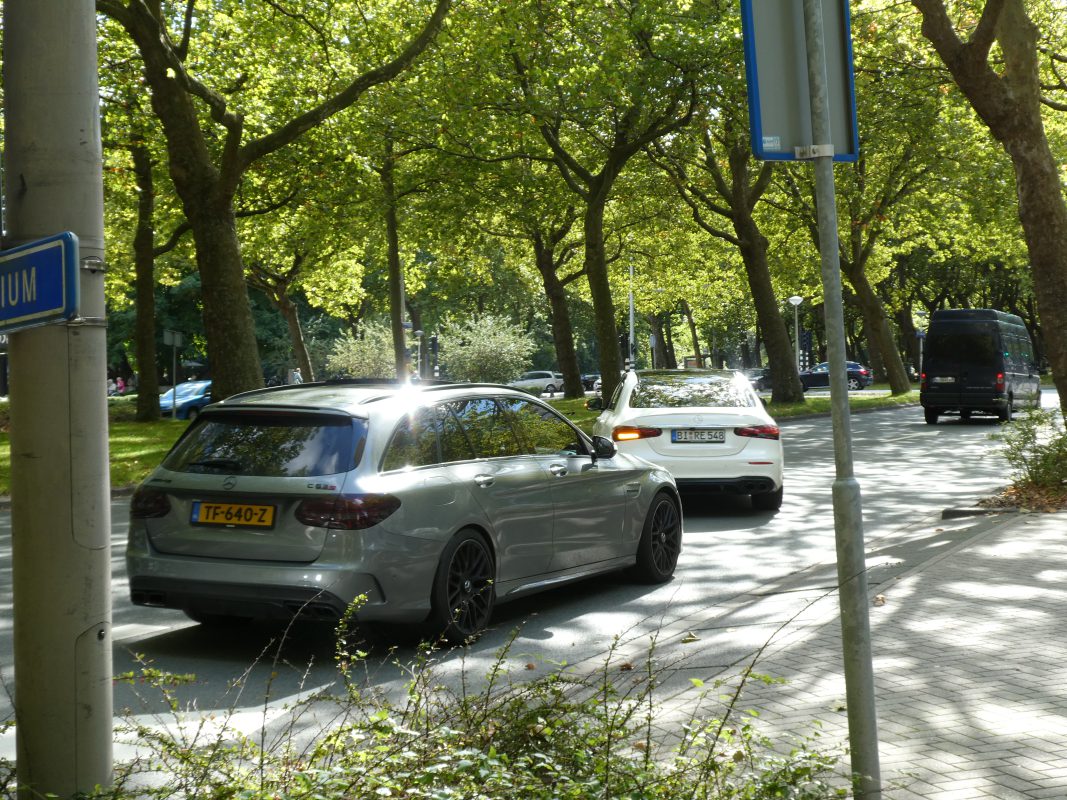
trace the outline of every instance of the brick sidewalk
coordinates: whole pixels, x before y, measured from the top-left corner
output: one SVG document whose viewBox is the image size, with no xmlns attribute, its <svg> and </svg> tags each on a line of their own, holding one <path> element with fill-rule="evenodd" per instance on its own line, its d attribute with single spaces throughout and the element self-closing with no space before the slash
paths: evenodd
<svg viewBox="0 0 1067 800">
<path fill-rule="evenodd" d="M 946 551 L 872 592 L 884 595 L 885 603 L 870 608 L 884 800 L 1012 800 L 1016 798 L 1067 798 L 1067 513 L 1007 515 L 984 533 Z M 820 721 L 819 750 L 848 745 L 840 632 L 835 601 L 832 615 L 822 614 L 821 623 L 768 648 L 755 671 L 788 680 L 785 685 L 750 684 L 740 707 L 759 711 L 761 728 L 778 741 L 809 735 Z M 692 701 L 678 694 L 675 722 L 691 710 Z M 669 730 L 671 713 L 658 724 Z"/>
</svg>

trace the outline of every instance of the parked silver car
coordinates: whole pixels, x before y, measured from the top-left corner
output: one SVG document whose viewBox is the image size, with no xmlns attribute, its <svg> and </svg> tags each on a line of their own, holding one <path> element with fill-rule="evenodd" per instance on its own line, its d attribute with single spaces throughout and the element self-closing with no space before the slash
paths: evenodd
<svg viewBox="0 0 1067 800">
<path fill-rule="evenodd" d="M 178 609 L 200 622 L 240 618 L 338 618 L 358 601 L 358 620 L 429 624 L 453 643 L 464 641 L 488 625 L 495 603 L 596 574 L 629 567 L 642 582 L 664 582 L 672 576 L 681 546 L 682 515 L 674 479 L 663 469 L 617 451 L 611 440 L 586 436 L 547 404 L 517 390 L 495 385 L 422 385 L 342 381 L 271 388 L 237 395 L 206 408 L 132 497 L 127 563 L 133 603 Z"/>
<path fill-rule="evenodd" d="M 547 393 L 552 394 L 563 389 L 564 384 L 562 374 L 556 372 L 536 370 L 524 373 L 517 379 L 509 383 L 510 387 L 521 389 L 536 395 Z"/>
</svg>

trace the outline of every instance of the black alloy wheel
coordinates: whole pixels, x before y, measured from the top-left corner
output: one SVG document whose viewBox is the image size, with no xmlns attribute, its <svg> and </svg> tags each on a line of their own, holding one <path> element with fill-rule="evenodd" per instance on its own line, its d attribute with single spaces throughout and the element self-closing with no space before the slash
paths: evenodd
<svg viewBox="0 0 1067 800">
<path fill-rule="evenodd" d="M 453 644 L 463 644 L 484 630 L 490 620 L 495 602 L 493 556 L 483 538 L 472 530 L 458 533 L 445 549 L 438 567 L 432 600 L 434 632 Z"/>
<path fill-rule="evenodd" d="M 682 519 L 678 501 L 669 494 L 661 492 L 654 499 L 647 515 L 638 548 L 635 572 L 639 579 L 648 583 L 663 583 L 673 575 L 681 549 Z"/>
</svg>

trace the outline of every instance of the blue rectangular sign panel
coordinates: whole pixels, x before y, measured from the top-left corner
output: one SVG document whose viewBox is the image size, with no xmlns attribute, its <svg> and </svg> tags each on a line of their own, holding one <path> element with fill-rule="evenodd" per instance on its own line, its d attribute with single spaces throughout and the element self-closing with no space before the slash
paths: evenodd
<svg viewBox="0 0 1067 800">
<path fill-rule="evenodd" d="M 73 318 L 77 314 L 79 297 L 78 264 L 78 239 L 74 233 L 66 232 L 30 243 L 0 253 L 0 333 L 8 333 L 36 326 Z"/>
<path fill-rule="evenodd" d="M 792 161 L 808 157 L 797 154 L 797 148 L 832 144 L 834 161 L 856 162 L 859 151 L 849 7 L 847 0 L 821 0 L 832 142 L 812 142 L 810 99 L 803 3 L 799 0 L 741 0 L 742 21 L 752 146 L 755 158 L 766 160 Z"/>
</svg>

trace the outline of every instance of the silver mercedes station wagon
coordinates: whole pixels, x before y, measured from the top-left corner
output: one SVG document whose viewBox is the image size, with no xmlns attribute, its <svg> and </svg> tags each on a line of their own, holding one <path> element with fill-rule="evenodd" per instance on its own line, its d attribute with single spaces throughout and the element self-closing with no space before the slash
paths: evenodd
<svg viewBox="0 0 1067 800">
<path fill-rule="evenodd" d="M 250 618 L 337 620 L 354 606 L 358 621 L 426 624 L 452 642 L 464 642 L 488 625 L 495 604 L 570 581 L 628 567 L 637 580 L 656 583 L 671 579 L 681 549 L 682 515 L 675 483 L 669 473 L 639 458 L 619 453 L 610 440 L 587 436 L 553 408 L 525 392 L 498 385 L 397 383 L 347 380 L 279 387 L 242 393 L 205 408 L 133 496 L 127 558 L 131 598 L 134 604 L 180 609 L 201 623 Z"/>
</svg>

